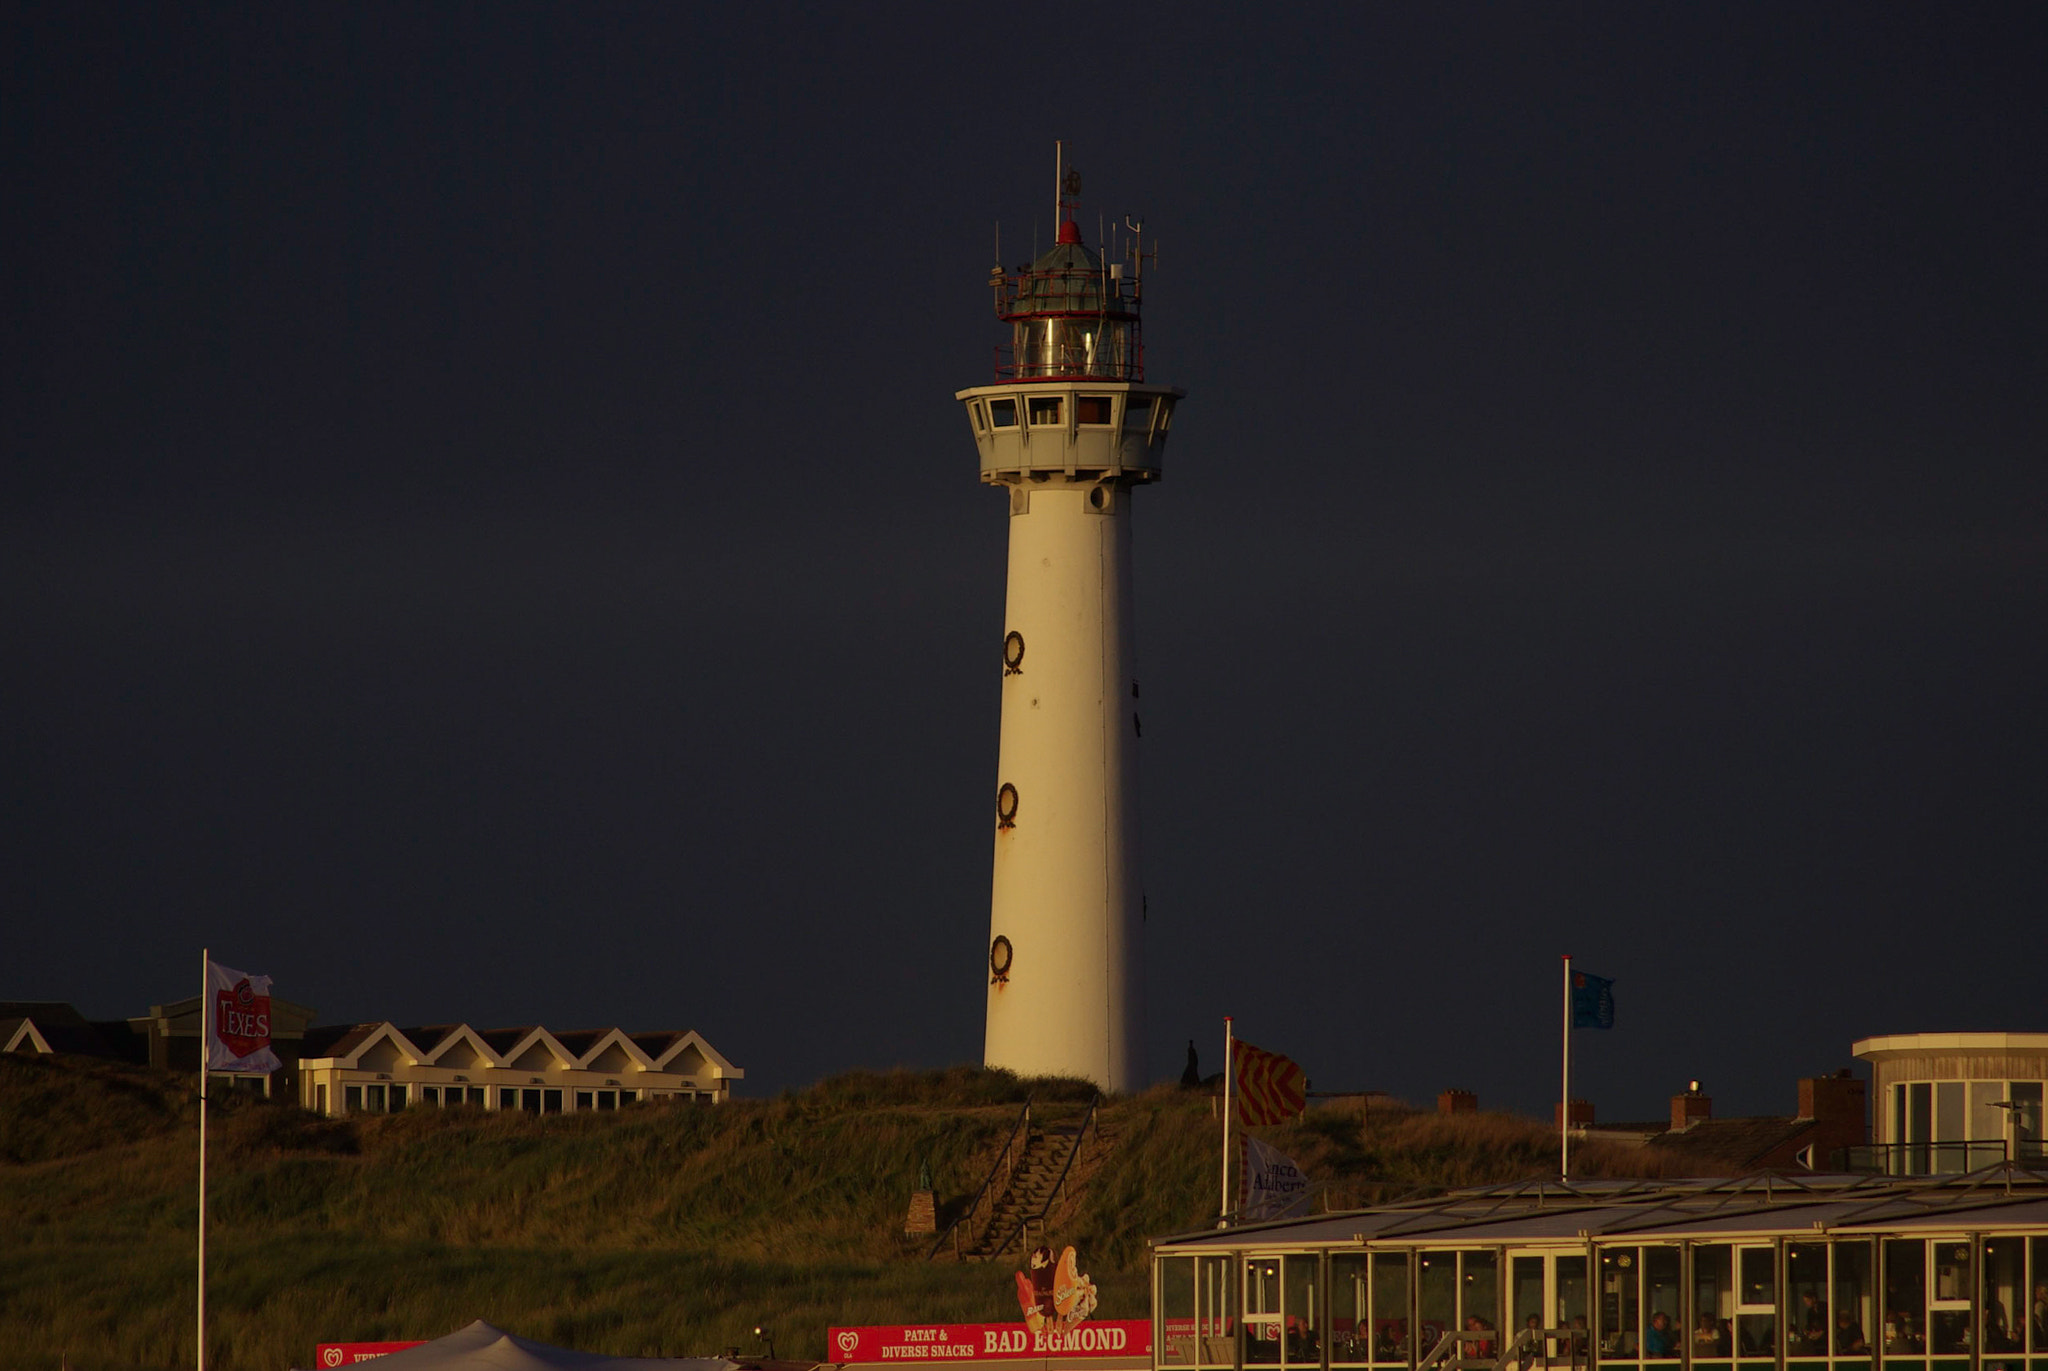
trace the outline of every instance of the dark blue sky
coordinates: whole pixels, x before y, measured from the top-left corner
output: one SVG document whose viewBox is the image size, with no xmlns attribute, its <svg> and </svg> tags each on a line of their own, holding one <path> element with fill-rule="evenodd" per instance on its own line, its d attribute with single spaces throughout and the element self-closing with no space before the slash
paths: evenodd
<svg viewBox="0 0 2048 1371">
<path fill-rule="evenodd" d="M 1149 379 L 1187 387 L 1164 484 L 1139 495 L 1136 525 L 1152 1070 L 1172 1076 L 1192 1035 L 1213 1068 L 1223 1013 L 1329 1088 L 1476 1089 L 1484 1102 L 1546 1111 L 1556 1089 L 1557 954 L 1617 979 L 1618 1028 L 1582 1038 L 1575 1077 L 1606 1118 L 1649 1115 L 1697 1076 L 1725 1112 L 1789 1110 L 1794 1077 L 1845 1065 L 1851 1039 L 1880 1031 L 2048 1027 L 2048 723 L 2048 299 L 2047 18 L 2038 6 L 1451 6 L 1288 8 L 137 7 L 7 7 L 0 122 L 5 178 L 5 490 L 0 499 L 0 998 L 61 998 L 108 1017 L 190 993 L 201 944 L 334 1019 L 697 1027 L 769 1091 L 845 1068 L 979 1059 L 1002 613 L 1004 502 L 982 487 L 953 389 L 989 380 L 993 222 L 1012 265 L 1050 233 L 1053 138 L 1084 174 L 1082 223 L 1142 213 L 1162 252 L 1147 298 Z"/>
</svg>

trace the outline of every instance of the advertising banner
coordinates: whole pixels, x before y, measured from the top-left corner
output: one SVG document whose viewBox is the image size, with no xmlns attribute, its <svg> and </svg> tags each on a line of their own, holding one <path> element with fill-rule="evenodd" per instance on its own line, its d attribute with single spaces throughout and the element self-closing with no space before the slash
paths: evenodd
<svg viewBox="0 0 2048 1371">
<path fill-rule="evenodd" d="M 1063 1360 L 1152 1356 L 1152 1323 L 1148 1320 L 1086 1322 L 1065 1331 L 1050 1327 L 1034 1331 L 1018 1323 L 831 1328 L 828 1354 L 835 1363 L 910 1361 L 1056 1359 Z"/>
<path fill-rule="evenodd" d="M 270 976 L 250 976 L 207 960 L 207 991 L 202 1011 L 204 1018 L 205 1051 L 208 1071 L 228 1073 L 271 1073 L 280 1069 L 281 1064 L 271 1048 Z"/>
<path fill-rule="evenodd" d="M 1307 1212 L 1310 1199 L 1308 1180 L 1292 1159 L 1248 1134 L 1245 1140 L 1244 1167 L 1245 1177 L 1242 1219 L 1246 1222 L 1269 1221 Z"/>
<path fill-rule="evenodd" d="M 388 1342 L 364 1342 L 320 1344 L 316 1349 L 315 1365 L 320 1368 L 342 1367 L 367 1362 L 421 1345 L 419 1341 L 392 1341 Z"/>
</svg>

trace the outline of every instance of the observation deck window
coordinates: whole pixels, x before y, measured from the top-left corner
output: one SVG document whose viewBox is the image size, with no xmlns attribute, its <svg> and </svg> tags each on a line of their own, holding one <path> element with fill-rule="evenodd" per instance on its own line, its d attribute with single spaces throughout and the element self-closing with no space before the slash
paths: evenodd
<svg viewBox="0 0 2048 1371">
<path fill-rule="evenodd" d="M 1061 422 L 1062 407 L 1060 397 L 1031 397 L 1028 403 L 1029 421 L 1032 426 L 1055 426 Z"/>
<path fill-rule="evenodd" d="M 1016 400 L 1009 398 L 992 399 L 988 403 L 992 427 L 1014 427 L 1017 421 Z"/>
<path fill-rule="evenodd" d="M 1110 396 L 1084 396 L 1077 398 L 1077 420 L 1080 425 L 1109 425 L 1112 421 L 1112 401 Z"/>
</svg>

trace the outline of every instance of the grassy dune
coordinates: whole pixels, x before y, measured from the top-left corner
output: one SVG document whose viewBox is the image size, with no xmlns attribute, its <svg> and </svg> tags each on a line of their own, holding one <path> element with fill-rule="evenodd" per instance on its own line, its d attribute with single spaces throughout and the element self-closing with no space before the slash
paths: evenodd
<svg viewBox="0 0 2048 1371">
<path fill-rule="evenodd" d="M 780 1356 L 821 1357 L 833 1323 L 1007 1320 L 1016 1316 L 1009 1266 L 931 1261 L 900 1229 L 921 1159 L 930 1161 L 944 1216 L 970 1198 L 1029 1092 L 1048 1110 L 1079 1110 L 1087 1087 L 962 1068 L 938 1073 L 854 1073 L 778 1099 L 543 1118 L 459 1110 L 332 1122 L 257 1101 L 221 1110 L 212 1125 L 208 1364 L 224 1371 L 273 1371 L 310 1364 L 316 1342 L 435 1337 L 479 1317 L 545 1341 L 612 1353 L 682 1355 L 757 1345 L 751 1328 L 770 1327 Z M 24 1368 L 172 1368 L 192 1365 L 197 1115 L 188 1079 L 83 1060 L 0 1057 L 0 1364 Z M 1102 1293 L 1098 1318 L 1145 1316 L 1147 1238 L 1213 1222 L 1217 1185 L 1216 1124 L 1208 1098 L 1165 1088 L 1107 1103 L 1076 1195 L 1055 1218 L 1054 1240 L 1074 1243 Z M 1367 1118 L 1330 1107 L 1269 1134 L 1346 1206 L 1424 1189 L 1545 1174 L 1555 1161 L 1554 1135 L 1537 1123 L 1496 1115 L 1444 1119 L 1392 1109 Z M 1590 1147 L 1578 1157 L 1589 1173 L 1631 1174 L 1652 1156 Z"/>
</svg>

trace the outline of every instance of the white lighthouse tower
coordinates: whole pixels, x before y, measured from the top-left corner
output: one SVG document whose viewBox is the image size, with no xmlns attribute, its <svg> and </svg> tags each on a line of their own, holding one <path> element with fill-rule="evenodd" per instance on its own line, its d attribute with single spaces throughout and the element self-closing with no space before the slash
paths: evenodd
<svg viewBox="0 0 2048 1371">
<path fill-rule="evenodd" d="M 1070 1074 L 1120 1093 L 1144 1085 L 1139 952 L 1145 905 L 1139 878 L 1136 803 L 1140 695 L 1133 657 L 1130 528 L 1134 489 L 1162 477 L 1162 454 L 1179 389 L 1145 384 L 1140 327 L 1143 243 L 1131 222 L 1130 272 L 1088 248 L 1072 215 L 1079 178 L 1057 167 L 1057 242 L 1025 269 L 992 271 L 996 314 L 1011 327 L 1011 342 L 998 352 L 997 383 L 956 392 L 969 411 L 983 482 L 1005 489 L 1009 512 L 1009 549 L 994 847 L 985 1063 L 1027 1075 Z"/>
</svg>

